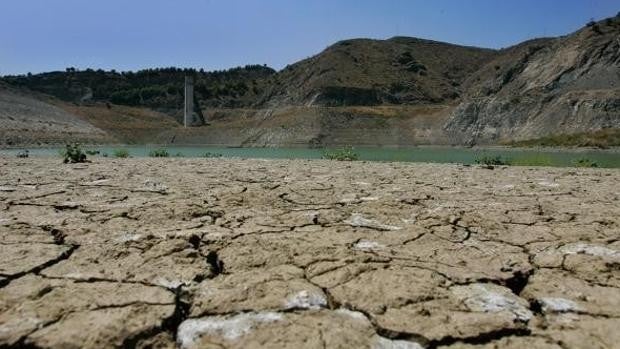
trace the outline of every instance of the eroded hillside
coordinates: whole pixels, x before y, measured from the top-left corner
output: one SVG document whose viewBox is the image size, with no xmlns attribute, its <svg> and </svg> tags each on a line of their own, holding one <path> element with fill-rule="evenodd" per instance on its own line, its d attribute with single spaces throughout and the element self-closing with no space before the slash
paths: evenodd
<svg viewBox="0 0 620 349">
<path fill-rule="evenodd" d="M 592 24 L 574 34 L 562 38 L 531 41 L 503 51 L 498 57 L 483 67 L 466 82 L 467 94 L 453 113 L 445 129 L 457 143 L 495 143 L 503 141 L 543 137 L 553 134 L 566 134 L 620 127 L 620 35 L 620 17 Z"/>
</svg>

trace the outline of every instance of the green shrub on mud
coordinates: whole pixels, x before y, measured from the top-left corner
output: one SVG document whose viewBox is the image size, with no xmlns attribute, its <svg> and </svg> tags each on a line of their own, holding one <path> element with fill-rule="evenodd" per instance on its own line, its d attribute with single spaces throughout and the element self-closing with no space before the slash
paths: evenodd
<svg viewBox="0 0 620 349">
<path fill-rule="evenodd" d="M 324 150 L 322 157 L 324 159 L 342 161 L 356 161 L 359 159 L 359 155 L 355 152 L 353 147 L 349 146 L 336 150 L 332 151 Z"/>
<path fill-rule="evenodd" d="M 507 159 L 501 158 L 503 157 L 499 155 L 495 156 L 483 155 L 484 156 L 480 156 L 475 159 L 475 163 L 478 164 L 486 166 L 496 166 L 509 165 L 510 163 Z"/>
<path fill-rule="evenodd" d="M 72 144 L 67 144 L 64 150 L 61 150 L 60 153 L 63 158 L 63 163 L 80 163 L 87 162 L 87 158 L 86 154 L 80 147 L 79 143 L 74 143 Z"/>
<path fill-rule="evenodd" d="M 113 153 L 116 158 L 128 158 L 129 156 L 129 152 L 127 149 L 121 148 L 123 149 L 115 149 Z"/>
<path fill-rule="evenodd" d="M 205 158 L 219 158 L 223 157 L 223 155 L 219 153 L 215 153 L 207 152 L 202 156 Z"/>
<path fill-rule="evenodd" d="M 152 157 L 169 157 L 170 155 L 166 149 L 160 148 L 162 149 L 156 149 L 149 152 L 149 156 Z"/>
<path fill-rule="evenodd" d="M 19 158 L 28 158 L 29 156 L 29 150 L 26 149 L 26 150 L 21 151 L 16 154 L 16 157 Z"/>
</svg>

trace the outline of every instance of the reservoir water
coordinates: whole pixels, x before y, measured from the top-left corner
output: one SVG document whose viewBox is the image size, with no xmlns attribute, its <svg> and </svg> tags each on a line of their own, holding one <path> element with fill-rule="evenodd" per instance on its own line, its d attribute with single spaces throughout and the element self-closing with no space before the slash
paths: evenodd
<svg viewBox="0 0 620 349">
<path fill-rule="evenodd" d="M 364 147 L 354 148 L 355 153 L 359 154 L 359 160 L 368 161 L 424 162 L 437 163 L 452 163 L 473 164 L 482 157 L 493 157 L 498 156 L 514 165 L 537 166 L 557 166 L 568 167 L 573 166 L 581 159 L 587 159 L 600 167 L 613 168 L 620 168 L 620 150 L 565 149 L 557 150 L 553 149 L 481 148 L 437 147 L 424 146 L 408 148 L 370 148 Z M 164 149 L 173 157 L 201 157 L 219 155 L 223 157 L 252 158 L 279 159 L 321 159 L 324 149 L 293 148 L 241 148 L 202 146 L 176 146 L 136 145 L 116 146 L 84 146 L 83 149 L 100 152 L 90 157 L 106 156 L 113 157 L 116 150 L 121 149 L 126 149 L 131 157 L 148 157 L 150 152 L 157 149 Z M 55 148 L 28 148 L 30 156 L 59 156 L 62 147 Z M 25 149 L 0 149 L 0 155 L 15 156 Z"/>
</svg>

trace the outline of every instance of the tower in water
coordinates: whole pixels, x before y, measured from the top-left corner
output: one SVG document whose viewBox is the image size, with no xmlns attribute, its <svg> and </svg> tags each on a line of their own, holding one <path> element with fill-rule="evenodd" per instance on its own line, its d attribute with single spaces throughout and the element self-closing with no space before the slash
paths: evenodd
<svg viewBox="0 0 620 349">
<path fill-rule="evenodd" d="M 185 75 L 184 102 L 184 126 L 187 127 L 204 125 L 204 119 L 200 110 L 196 111 L 196 107 L 194 97 L 194 78 L 190 75 Z"/>
</svg>

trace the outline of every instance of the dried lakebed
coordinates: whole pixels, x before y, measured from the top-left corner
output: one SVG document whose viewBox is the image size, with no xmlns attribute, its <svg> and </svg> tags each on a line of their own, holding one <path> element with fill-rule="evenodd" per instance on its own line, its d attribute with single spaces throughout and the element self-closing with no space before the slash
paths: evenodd
<svg viewBox="0 0 620 349">
<path fill-rule="evenodd" d="M 144 159 L 98 159 L 90 164 L 61 165 L 58 159 L 0 159 L 0 347 L 61 348 L 83 347 L 194 348 L 256 348 L 260 347 L 311 348 L 616 348 L 620 340 L 620 178 L 618 170 L 502 167 L 493 170 L 453 165 L 378 163 L 342 163 L 313 160 Z"/>
</svg>

